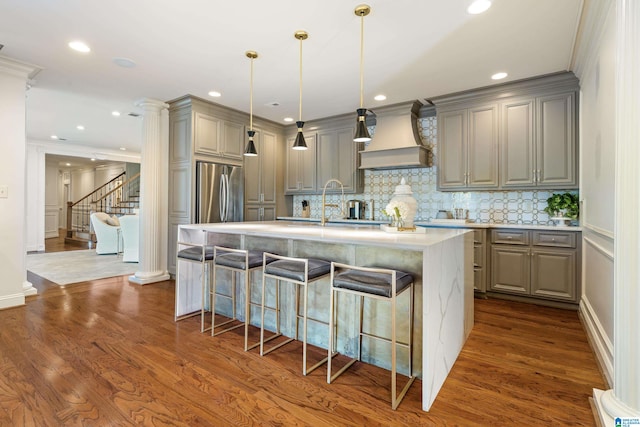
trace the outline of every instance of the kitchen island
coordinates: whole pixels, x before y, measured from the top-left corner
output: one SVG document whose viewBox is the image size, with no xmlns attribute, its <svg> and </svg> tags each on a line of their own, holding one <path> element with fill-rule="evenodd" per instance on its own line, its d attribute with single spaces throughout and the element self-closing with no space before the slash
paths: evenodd
<svg viewBox="0 0 640 427">
<path fill-rule="evenodd" d="M 323 227 L 318 224 L 281 221 L 181 225 L 178 231 L 178 241 L 265 251 L 289 256 L 318 258 L 355 265 L 391 268 L 410 272 L 415 278 L 414 317 L 414 342 L 413 373 L 422 378 L 423 410 L 429 409 L 455 361 L 473 325 L 473 235 L 468 230 L 430 229 L 423 233 L 401 232 L 393 233 L 382 231 L 378 226 L 366 225 L 332 224 Z M 176 319 L 200 310 L 202 301 L 199 266 L 183 263 L 176 278 Z M 338 352 L 353 356 L 356 347 L 357 333 L 354 321 L 348 320 L 356 310 L 356 299 L 345 298 L 340 302 L 339 323 L 339 336 L 346 338 L 338 342 Z M 367 301 L 365 305 L 365 323 L 379 335 L 390 336 L 389 310 L 379 301 Z M 310 317 L 327 320 L 329 316 L 329 277 L 323 280 L 326 286 L 314 285 L 309 289 Z M 390 348 L 363 339 L 363 361 L 390 368 Z M 324 348 L 328 347 L 328 333 L 326 325 L 310 322 L 308 339 L 311 344 Z M 250 299 L 254 303 L 260 301 L 261 277 L 256 273 L 252 279 Z M 398 372 L 409 374 L 406 351 L 398 349 Z M 284 286 L 281 298 L 285 312 L 293 305 L 294 291 L 288 292 Z M 398 341 L 406 342 L 409 329 L 408 321 L 398 323 Z M 243 285 L 236 288 L 236 304 L 241 314 L 245 298 Z M 284 334 L 291 336 L 296 332 L 286 326 L 291 324 L 286 315 L 281 319 Z M 251 314 L 252 324 L 259 326 L 259 307 L 253 305 Z M 275 329 L 275 316 L 265 315 L 265 329 Z M 409 310 L 409 304 L 406 298 L 400 298 L 398 312 Z M 218 275 L 219 284 L 228 284 L 230 277 L 222 270 Z M 267 304 L 272 306 L 274 286 L 267 286 Z M 219 303 L 215 312 L 226 314 L 231 312 L 231 308 Z"/>
</svg>

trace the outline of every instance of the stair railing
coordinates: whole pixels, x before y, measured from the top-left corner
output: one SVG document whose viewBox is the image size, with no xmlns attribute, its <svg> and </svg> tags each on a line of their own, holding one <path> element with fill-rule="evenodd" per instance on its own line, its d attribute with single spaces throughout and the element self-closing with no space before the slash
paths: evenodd
<svg viewBox="0 0 640 427">
<path fill-rule="evenodd" d="M 123 172 L 108 182 L 97 188 L 77 201 L 67 203 L 67 237 L 72 238 L 75 232 L 91 233 L 90 214 L 97 211 L 107 212 L 113 207 L 117 206 L 123 199 L 123 190 L 126 189 L 126 194 L 132 194 L 131 188 L 139 189 L 139 173 L 135 175 L 128 180 L 124 179 L 126 172 Z"/>
</svg>

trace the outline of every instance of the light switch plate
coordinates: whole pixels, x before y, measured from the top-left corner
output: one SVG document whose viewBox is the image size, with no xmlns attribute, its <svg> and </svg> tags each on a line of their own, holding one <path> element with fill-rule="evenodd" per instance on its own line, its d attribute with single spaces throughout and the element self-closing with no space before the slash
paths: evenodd
<svg viewBox="0 0 640 427">
<path fill-rule="evenodd" d="M 0 186 L 0 198 L 8 198 L 8 186 L 6 185 L 2 185 L 4 186 Z"/>
</svg>

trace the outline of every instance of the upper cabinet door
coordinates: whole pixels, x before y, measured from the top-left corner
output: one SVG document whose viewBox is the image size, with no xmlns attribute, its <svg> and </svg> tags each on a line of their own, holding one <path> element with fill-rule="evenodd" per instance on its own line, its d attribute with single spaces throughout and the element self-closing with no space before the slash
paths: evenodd
<svg viewBox="0 0 640 427">
<path fill-rule="evenodd" d="M 248 204 L 256 204 L 260 203 L 262 196 L 262 159 L 265 154 L 262 142 L 262 132 L 255 129 L 254 143 L 259 156 L 246 156 L 244 159 L 244 186 L 245 202 Z"/>
<path fill-rule="evenodd" d="M 244 125 L 236 123 L 225 121 L 223 125 L 223 136 L 224 146 L 222 150 L 222 156 L 238 160 L 243 160 L 244 146 Z"/>
<path fill-rule="evenodd" d="M 287 168 L 285 188 L 285 194 L 308 194 L 313 193 L 317 190 L 316 181 L 316 173 L 317 169 L 316 160 L 316 133 L 304 134 L 307 150 L 293 150 L 292 147 L 296 137 L 292 137 L 287 140 L 286 154 L 287 158 Z"/>
<path fill-rule="evenodd" d="M 449 189 L 462 188 L 466 187 L 467 171 L 466 147 L 467 143 L 467 109 L 439 112 L 437 116 L 439 140 L 438 147 L 438 189 Z"/>
<path fill-rule="evenodd" d="M 351 127 L 334 130 L 320 131 L 318 135 L 318 145 L 317 149 L 318 157 L 317 161 L 318 167 L 318 190 L 321 191 L 328 180 L 332 179 L 337 179 L 343 183 L 345 193 L 361 193 L 363 190 L 363 171 L 359 169 L 358 151 L 363 149 L 363 143 L 357 143 L 353 141 L 354 129 Z M 341 192 L 340 186 L 332 182 L 327 188 L 327 192 Z"/>
<path fill-rule="evenodd" d="M 221 133 L 222 121 L 219 119 L 203 113 L 197 112 L 194 115 L 194 148 L 196 153 L 214 155 L 219 155 L 221 151 L 220 137 Z"/>
<path fill-rule="evenodd" d="M 530 187 L 535 185 L 536 170 L 535 157 L 534 124 L 534 98 L 522 98 L 508 101 L 502 104 L 501 111 L 501 145 L 502 159 L 501 184 L 503 188 L 514 187 Z"/>
<path fill-rule="evenodd" d="M 470 188 L 497 188 L 499 184 L 498 177 L 498 108 L 496 104 L 469 108 L 469 131 L 467 149 L 467 174 L 466 185 Z"/>
<path fill-rule="evenodd" d="M 257 153 L 261 160 L 261 187 L 262 193 L 261 202 L 266 203 L 276 203 L 276 167 L 277 145 L 277 138 L 275 134 L 267 131 L 262 131 L 261 144 L 261 151 Z"/>
<path fill-rule="evenodd" d="M 575 113 L 575 91 L 537 98 L 537 132 L 536 136 L 537 150 L 537 185 L 542 186 L 547 186 L 567 188 L 575 187 L 577 183 L 576 175 L 576 162 Z"/>
</svg>

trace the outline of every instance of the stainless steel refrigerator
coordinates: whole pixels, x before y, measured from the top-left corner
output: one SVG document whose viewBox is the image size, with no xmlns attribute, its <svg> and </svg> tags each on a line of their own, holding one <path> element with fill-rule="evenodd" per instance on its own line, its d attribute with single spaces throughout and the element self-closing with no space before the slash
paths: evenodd
<svg viewBox="0 0 640 427">
<path fill-rule="evenodd" d="M 238 222 L 243 221 L 244 184 L 242 167 L 198 161 L 196 165 L 196 223 Z"/>
</svg>

